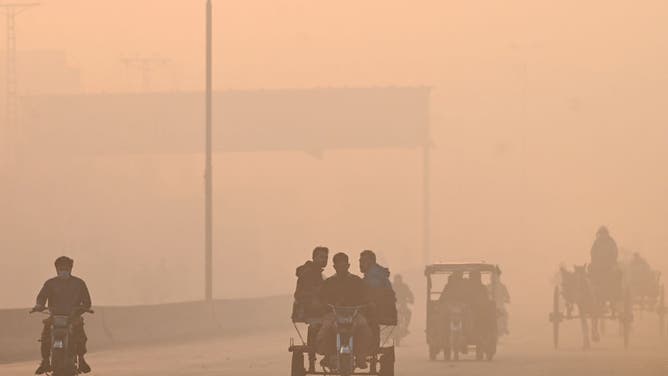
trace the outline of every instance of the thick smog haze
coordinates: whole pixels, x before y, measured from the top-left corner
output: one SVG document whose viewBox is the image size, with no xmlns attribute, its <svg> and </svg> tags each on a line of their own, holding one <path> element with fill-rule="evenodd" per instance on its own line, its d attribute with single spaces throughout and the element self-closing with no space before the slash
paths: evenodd
<svg viewBox="0 0 668 376">
<path fill-rule="evenodd" d="M 220 2 L 214 12 L 214 88 L 243 89 L 427 85 L 433 87 L 431 102 L 433 157 L 433 260 L 471 257 L 502 263 L 543 280 L 546 272 L 521 267 L 538 260 L 583 264 L 597 226 L 607 223 L 623 247 L 641 252 L 658 265 L 665 266 L 668 239 L 662 230 L 668 210 L 665 139 L 666 55 L 658 17 L 667 8 L 663 2 L 623 3 L 535 2 L 445 4 L 441 2 L 397 3 L 377 2 L 246 1 L 242 3 Z M 338 244 L 344 250 L 376 249 L 397 265 L 420 254 L 420 151 L 327 151 L 320 161 L 302 153 L 220 154 L 215 160 L 217 295 L 280 294 L 292 285 L 292 265 L 316 244 Z M 77 256 L 79 270 L 95 280 L 97 272 L 85 271 L 86 255 L 94 255 L 91 265 L 104 258 L 107 272 L 131 285 L 132 276 L 162 264 L 151 279 L 187 278 L 186 286 L 171 289 L 174 300 L 198 298 L 202 216 L 201 157 L 152 155 L 63 162 L 56 171 L 21 171 L 29 179 L 12 202 L 12 215 L 4 216 L 13 261 L 32 271 L 14 267 L 3 279 L 27 281 L 5 301 L 11 306 L 26 304 L 37 286 L 25 286 L 34 278 L 48 276 L 52 257 L 63 252 Z M 70 66 L 79 69 L 84 93 L 141 91 L 141 72 L 124 67 L 121 57 L 160 56 L 170 62 L 151 71 L 151 90 L 201 90 L 203 78 L 201 10 L 190 1 L 132 2 L 48 1 L 20 16 L 20 50 L 64 50 Z M 230 270 L 258 271 L 263 277 L 248 291 L 233 291 Z M 139 299 L 110 292 L 97 295 L 102 302 L 124 303 Z M 71 176 L 78 164 L 88 176 Z M 51 176 L 48 185 L 33 184 Z"/>
<path fill-rule="evenodd" d="M 423 344 L 425 263 L 462 261 L 498 263 L 513 297 L 511 311 L 522 337 L 546 326 L 558 267 L 588 264 L 597 229 L 605 224 L 620 247 L 620 260 L 638 251 L 656 271 L 668 271 L 668 46 L 665 1 L 563 1 L 529 0 L 449 2 L 439 1 L 357 1 L 248 0 L 213 2 L 213 89 L 216 93 L 355 89 L 429 88 L 430 257 L 423 260 L 424 174 L 423 148 L 412 146 L 348 146 L 328 148 L 219 152 L 213 155 L 213 296 L 222 299 L 286 296 L 295 292 L 295 268 L 309 258 L 315 245 L 330 247 L 330 263 L 324 273 L 332 276 L 331 255 L 342 250 L 351 256 L 351 271 L 359 275 L 359 252 L 374 249 L 381 264 L 410 281 L 419 307 L 414 316 L 412 344 Z M 0 309 L 29 307 L 45 280 L 55 276 L 54 259 L 64 254 L 75 259 L 73 274 L 86 280 L 95 305 L 120 306 L 195 301 L 204 298 L 204 121 L 205 53 L 204 1 L 184 0 L 99 1 L 46 0 L 16 17 L 18 90 L 22 103 L 16 130 L 1 129 L 6 140 L 15 132 L 21 141 L 6 147 L 0 182 L 0 247 L 5 265 L 0 282 Z M 162 144 L 178 144 L 182 139 L 167 132 L 155 139 L 156 150 L 92 154 L 41 148 L 45 140 L 29 140 L 33 119 L 49 125 L 49 121 L 29 114 L 43 98 L 66 96 L 139 96 L 201 93 L 202 118 L 182 125 L 201 133 L 201 152 L 157 151 Z M 311 138 L 285 132 L 289 125 L 266 116 L 266 137 L 307 143 Z M 6 48 L 0 50 L 0 98 L 6 103 Z M 214 107 L 214 140 L 225 126 L 224 109 Z M 383 144 L 384 132 L 360 127 L 359 135 Z M 103 123 L 126 124 L 135 114 L 120 113 Z M 49 131 L 55 145 L 75 136 Z M 95 127 L 82 121 L 71 129 Z M 640 339 L 654 335 L 638 329 Z M 5 125 L 7 107 L 0 105 Z M 571 343 L 581 344 L 574 333 Z"/>
</svg>

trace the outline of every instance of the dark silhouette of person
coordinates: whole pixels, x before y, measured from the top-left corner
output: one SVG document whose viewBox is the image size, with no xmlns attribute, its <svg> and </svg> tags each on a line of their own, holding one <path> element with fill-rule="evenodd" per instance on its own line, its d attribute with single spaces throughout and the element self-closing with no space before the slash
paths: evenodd
<svg viewBox="0 0 668 376">
<path fill-rule="evenodd" d="M 634 295 L 641 297 L 653 297 L 658 294 L 658 285 L 656 275 L 648 263 L 638 252 L 634 252 L 632 258 L 626 267 L 626 269 L 628 276 L 628 283 Z"/>
<path fill-rule="evenodd" d="M 621 295 L 621 282 L 622 277 L 618 265 L 618 256 L 619 252 L 615 240 L 611 237 L 607 227 L 602 226 L 597 231 L 596 238 L 591 249 L 591 263 L 589 268 L 591 276 L 592 283 L 597 294 L 602 300 L 615 300 Z"/>
<path fill-rule="evenodd" d="M 618 253 L 618 248 L 615 240 L 611 237 L 607 227 L 602 226 L 597 230 L 596 238 L 591 249 L 591 267 L 592 271 L 604 273 L 609 271 L 617 267 Z"/>
<path fill-rule="evenodd" d="M 74 261 L 67 257 L 63 256 L 55 259 L 55 265 L 57 276 L 46 281 L 37 296 L 36 304 L 32 311 L 40 312 L 45 310 L 47 306 L 52 315 L 64 315 L 71 316 L 76 309 L 89 310 L 92 304 L 88 288 L 83 280 L 71 274 Z M 88 373 L 92 370 L 85 360 L 87 337 L 84 330 L 84 322 L 82 316 L 78 316 L 73 319 L 71 337 L 78 357 L 79 371 L 83 373 Z M 41 349 L 42 361 L 35 374 L 43 374 L 52 370 L 50 361 L 52 317 L 43 321 L 44 325 L 41 336 Z"/>
<path fill-rule="evenodd" d="M 489 333 L 494 324 L 496 319 L 493 314 L 496 313 L 496 308 L 493 304 L 489 295 L 489 291 L 482 281 L 482 276 L 481 272 L 476 270 L 469 273 L 469 277 L 466 283 L 466 299 L 472 312 L 474 335 L 480 335 L 484 333 Z"/>
<path fill-rule="evenodd" d="M 439 300 L 442 303 L 451 303 L 455 302 L 460 303 L 466 303 L 466 282 L 463 277 L 463 272 L 457 271 L 448 276 L 448 280 L 441 293 Z"/>
<path fill-rule="evenodd" d="M 325 280 L 320 291 L 320 300 L 325 304 L 340 307 L 359 307 L 368 305 L 370 301 L 366 292 L 365 285 L 361 278 L 349 272 L 350 265 L 348 256 L 342 252 L 336 254 L 333 258 L 334 268 L 337 274 Z M 361 311 L 353 319 L 353 334 L 355 342 L 354 348 L 357 367 L 363 370 L 369 366 L 366 361 L 371 349 L 372 333 L 365 317 Z M 317 337 L 317 343 L 318 353 L 326 356 L 325 362 L 336 353 L 335 341 L 336 327 L 336 317 L 333 311 L 323 317 L 322 326 Z"/>
<path fill-rule="evenodd" d="M 327 247 L 319 246 L 312 251 L 312 260 L 307 261 L 302 265 L 296 268 L 297 281 L 294 296 L 296 306 L 293 310 L 293 321 L 298 322 L 308 322 L 312 319 L 318 319 L 325 313 L 325 309 L 318 299 L 318 293 L 324 281 L 322 273 L 328 262 L 329 249 Z"/>
<path fill-rule="evenodd" d="M 500 335 L 509 335 L 509 315 L 506 307 L 510 302 L 511 298 L 507 287 L 501 280 L 502 271 L 497 265 L 496 272 L 492 274 L 493 281 L 497 287 L 492 288 L 492 285 L 489 286 L 490 294 L 494 294 L 493 299 L 496 305 L 497 311 L 499 315 L 497 322 Z"/>
<path fill-rule="evenodd" d="M 366 287 L 367 293 L 372 304 L 370 308 L 367 312 L 367 318 L 374 337 L 374 346 L 379 347 L 381 344 L 380 325 L 397 325 L 397 316 L 396 297 L 391 283 L 389 279 L 390 273 L 389 269 L 378 264 L 376 254 L 370 250 L 365 250 L 360 253 L 359 262 L 360 271 L 364 274 L 363 279 Z"/>
<path fill-rule="evenodd" d="M 396 296 L 396 302 L 398 314 L 403 317 L 403 326 L 398 329 L 404 332 L 398 333 L 404 336 L 409 335 L 409 328 L 412 317 L 412 312 L 409 306 L 414 303 L 414 296 L 410 288 L 403 280 L 401 275 L 398 274 L 394 276 L 392 286 Z"/>
<path fill-rule="evenodd" d="M 318 246 L 312 252 L 312 260 L 307 261 L 296 269 L 297 282 L 294 295 L 295 303 L 293 306 L 292 318 L 293 322 L 303 322 L 308 324 L 307 344 L 310 348 L 309 353 L 309 372 L 315 371 L 315 346 L 317 334 L 320 329 L 322 318 L 326 312 L 326 308 L 319 299 L 319 293 L 324 281 L 322 273 L 327 264 L 329 251 L 328 247 Z"/>
<path fill-rule="evenodd" d="M 407 327 L 410 322 L 412 314 L 409 305 L 414 304 L 414 296 L 412 291 L 408 285 L 404 282 L 402 277 L 399 273 L 394 277 L 392 285 L 396 295 L 397 305 L 400 310 L 404 310 L 406 315 L 405 319 Z"/>
<path fill-rule="evenodd" d="M 472 306 L 481 305 L 486 304 L 490 299 L 488 292 L 488 290 L 482 281 L 482 275 L 480 271 L 471 271 L 466 285 L 467 289 L 467 299 Z"/>
<path fill-rule="evenodd" d="M 370 250 L 364 250 L 360 255 L 359 262 L 360 270 L 364 275 L 364 280 L 366 285 L 371 288 L 383 288 L 390 289 L 393 288 L 389 279 L 390 275 L 389 269 L 381 266 L 377 263 L 376 254 Z"/>
</svg>

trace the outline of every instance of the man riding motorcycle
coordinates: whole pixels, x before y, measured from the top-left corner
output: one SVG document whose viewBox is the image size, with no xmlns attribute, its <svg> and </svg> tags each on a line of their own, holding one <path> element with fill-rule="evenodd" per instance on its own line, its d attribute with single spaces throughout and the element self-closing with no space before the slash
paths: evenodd
<svg viewBox="0 0 668 376">
<path fill-rule="evenodd" d="M 349 272 L 350 265 L 348 256 L 344 253 L 337 253 L 333 258 L 334 268 L 337 274 L 325 280 L 320 290 L 319 297 L 321 302 L 328 305 L 345 307 L 364 306 L 370 303 L 366 292 L 364 283 L 361 278 Z M 372 334 L 366 319 L 362 314 L 357 314 L 353 322 L 353 334 L 355 342 L 354 352 L 356 357 L 357 367 L 365 370 L 368 366 L 366 359 L 370 352 Z M 326 357 L 322 362 L 326 365 L 336 352 L 335 344 L 336 328 L 336 315 L 331 312 L 324 316 L 321 328 L 317 336 L 317 352 Z"/>
<path fill-rule="evenodd" d="M 392 285 L 396 295 L 397 305 L 400 311 L 404 312 L 405 318 L 405 324 L 407 327 L 410 323 L 412 315 L 409 305 L 414 304 L 414 296 L 409 286 L 404 282 L 401 275 L 398 274 L 394 277 Z"/>
<path fill-rule="evenodd" d="M 68 315 L 76 308 L 91 309 L 91 298 L 85 282 L 71 274 L 74 261 L 67 257 L 63 256 L 55 259 L 55 266 L 57 273 L 57 277 L 51 278 L 45 282 L 36 299 L 36 304 L 32 311 L 40 312 L 46 310 L 47 304 L 51 314 Z M 92 370 L 83 357 L 87 353 L 86 345 L 87 339 L 84 329 L 83 318 L 77 317 L 72 326 L 72 339 L 75 343 L 76 353 L 78 358 L 79 372 L 88 373 Z M 52 370 L 50 361 L 51 343 L 51 317 L 43 321 L 44 325 L 41 335 L 41 349 L 42 361 L 35 374 L 43 374 Z"/>
<path fill-rule="evenodd" d="M 308 329 L 307 342 L 310 346 L 314 346 L 317 334 L 320 328 L 322 316 L 326 313 L 326 308 L 320 301 L 318 295 L 324 281 L 322 274 L 323 270 L 327 266 L 329 250 L 327 247 L 319 246 L 312 251 L 312 260 L 306 262 L 296 269 L 297 283 L 294 295 L 295 303 L 293 306 L 292 318 L 293 322 L 303 322 L 308 324 Z M 315 352 L 309 352 L 309 372 L 315 371 Z"/>
<path fill-rule="evenodd" d="M 497 265 L 497 273 L 493 274 L 494 283 L 496 284 L 496 288 L 489 292 L 494 294 L 493 299 L 496 304 L 499 315 L 498 322 L 499 335 L 509 335 L 509 315 L 506 307 L 510 302 L 510 296 L 508 288 L 501 280 L 501 270 Z M 490 284 L 490 290 L 492 290 L 492 286 Z"/>
<path fill-rule="evenodd" d="M 393 279 L 392 286 L 396 296 L 399 326 L 397 336 L 404 337 L 409 334 L 409 328 L 412 316 L 412 310 L 408 307 L 414 303 L 414 296 L 409 286 L 405 283 L 404 283 L 401 275 L 397 274 Z"/>
</svg>

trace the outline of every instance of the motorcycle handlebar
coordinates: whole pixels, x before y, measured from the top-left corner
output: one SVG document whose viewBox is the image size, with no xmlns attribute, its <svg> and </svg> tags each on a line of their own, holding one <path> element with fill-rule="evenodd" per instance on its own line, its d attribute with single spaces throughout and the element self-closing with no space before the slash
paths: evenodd
<svg viewBox="0 0 668 376">
<path fill-rule="evenodd" d="M 73 308 L 73 313 L 76 312 L 81 312 L 81 314 L 85 313 L 94 314 L 95 312 L 94 310 L 88 307 L 78 307 L 74 309 Z M 29 314 L 36 313 L 41 313 L 50 315 L 51 313 L 50 309 L 45 307 L 46 308 L 44 308 L 40 310 L 33 308 L 29 311 Z"/>
</svg>

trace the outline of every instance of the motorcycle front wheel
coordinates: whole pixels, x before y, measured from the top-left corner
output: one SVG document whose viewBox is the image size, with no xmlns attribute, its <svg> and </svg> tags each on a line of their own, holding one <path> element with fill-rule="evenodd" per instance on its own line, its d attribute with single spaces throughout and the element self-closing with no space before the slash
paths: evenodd
<svg viewBox="0 0 668 376">
<path fill-rule="evenodd" d="M 353 374 L 354 368 L 354 363 L 353 365 L 354 359 L 352 354 L 340 354 L 338 358 L 338 368 L 340 376 L 349 376 Z"/>
<path fill-rule="evenodd" d="M 75 362 L 73 357 L 67 355 L 66 351 L 63 349 L 52 349 L 52 365 L 53 371 L 52 376 L 76 376 L 77 374 Z"/>
</svg>

